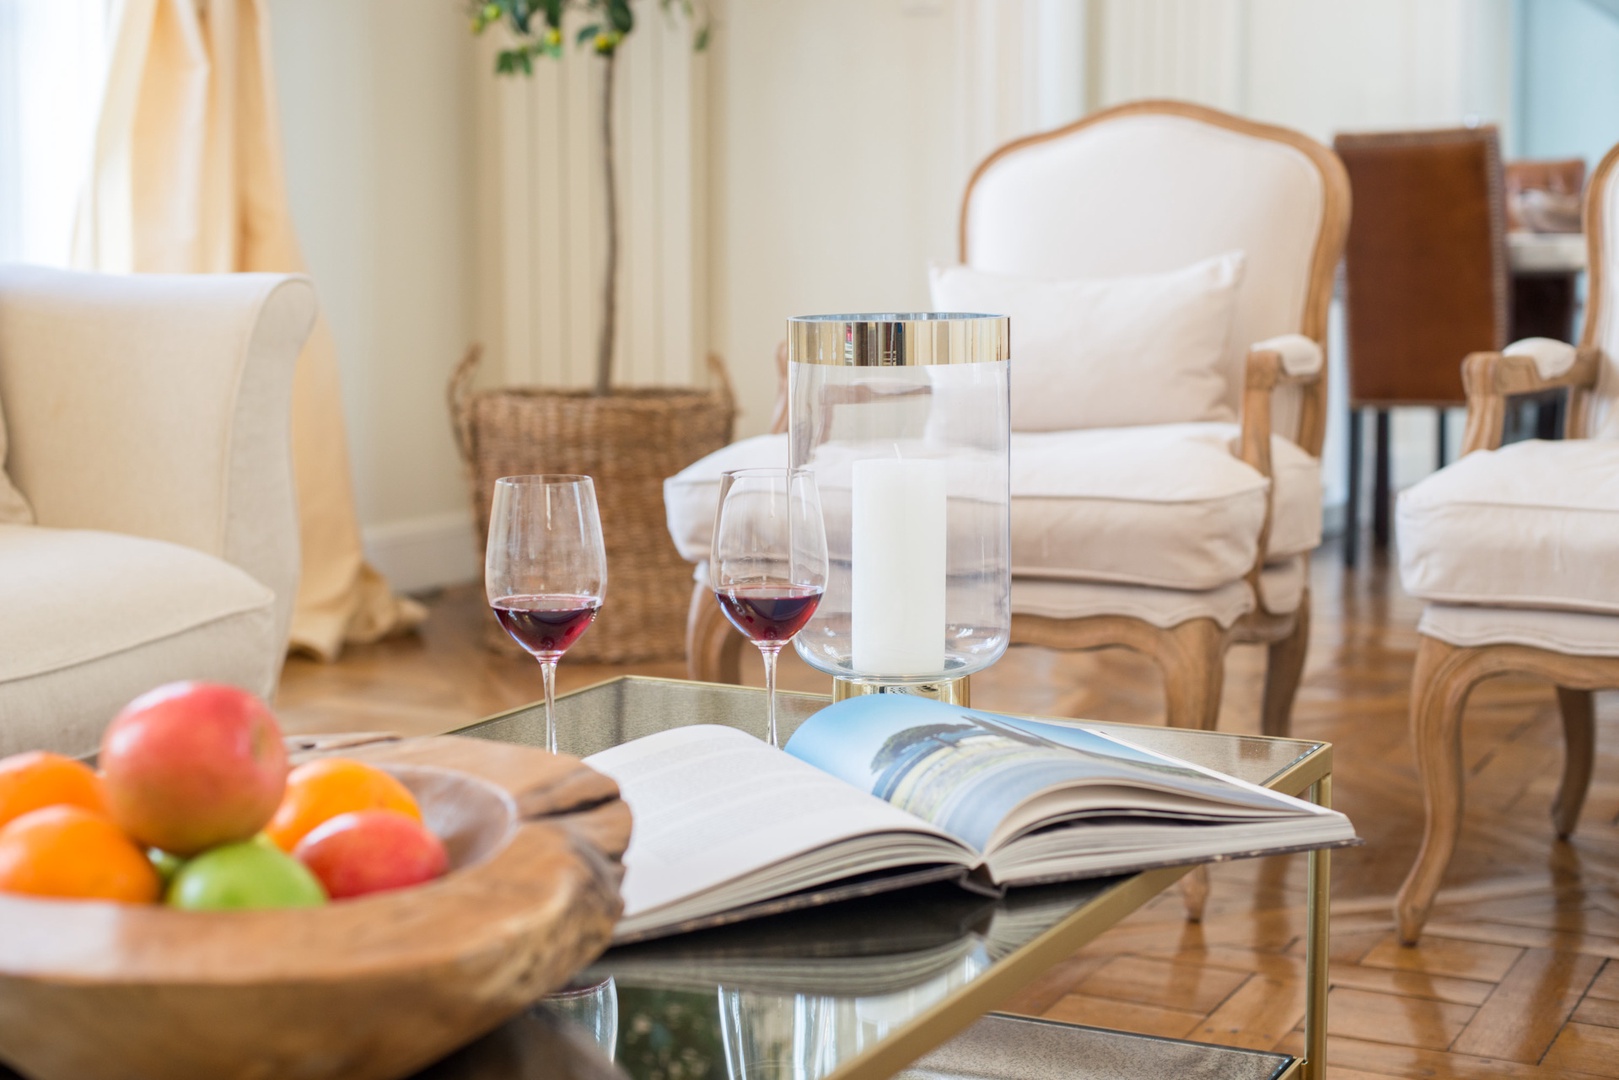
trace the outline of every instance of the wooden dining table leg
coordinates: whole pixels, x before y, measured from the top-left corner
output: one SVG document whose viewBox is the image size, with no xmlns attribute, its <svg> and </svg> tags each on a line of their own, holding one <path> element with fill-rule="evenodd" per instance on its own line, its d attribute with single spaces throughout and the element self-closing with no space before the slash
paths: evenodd
<svg viewBox="0 0 1619 1080">
<path fill-rule="evenodd" d="M 1347 475 L 1347 492 L 1343 533 L 1343 560 L 1346 567 L 1355 567 L 1358 555 L 1360 523 L 1359 518 L 1363 448 L 1362 439 L 1362 417 L 1360 411 L 1352 407 L 1347 410 L 1348 432 Z"/>
<path fill-rule="evenodd" d="M 1392 457 L 1390 412 L 1386 407 L 1375 410 L 1375 456 L 1373 480 L 1373 499 L 1372 522 L 1374 547 L 1379 550 L 1387 549 L 1391 534 L 1392 486 Z"/>
<path fill-rule="evenodd" d="M 1425 806 L 1424 835 L 1419 853 L 1395 901 L 1395 915 L 1400 940 L 1407 945 L 1416 945 L 1455 846 L 1463 813 L 1463 771 L 1460 722 L 1469 692 L 1478 678 L 1468 661 L 1469 651 L 1423 635 L 1417 653 L 1410 700 L 1411 731 Z"/>
</svg>

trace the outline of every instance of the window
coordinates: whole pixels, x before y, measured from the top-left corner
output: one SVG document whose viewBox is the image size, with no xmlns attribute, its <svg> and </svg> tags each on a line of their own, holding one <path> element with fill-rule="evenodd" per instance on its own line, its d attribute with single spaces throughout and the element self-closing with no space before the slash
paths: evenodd
<svg viewBox="0 0 1619 1080">
<path fill-rule="evenodd" d="M 70 257 L 74 219 L 92 145 L 95 116 L 101 95 L 114 0 L 0 0 L 0 260 L 66 265 Z"/>
</svg>

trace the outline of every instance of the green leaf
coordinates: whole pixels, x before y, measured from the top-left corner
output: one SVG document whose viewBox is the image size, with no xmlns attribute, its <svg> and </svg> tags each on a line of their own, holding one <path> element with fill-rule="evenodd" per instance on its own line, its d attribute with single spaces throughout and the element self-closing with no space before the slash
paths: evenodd
<svg viewBox="0 0 1619 1080">
<path fill-rule="evenodd" d="M 555 29 L 560 28 L 562 21 L 564 0 L 543 0 L 547 25 Z"/>
<path fill-rule="evenodd" d="M 593 40 L 600 28 L 599 24 L 593 23 L 581 28 L 576 36 L 576 45 L 582 46 Z"/>
<path fill-rule="evenodd" d="M 710 42 L 711 34 L 711 25 L 706 23 L 699 28 L 693 39 L 693 50 L 697 52 L 702 52 L 706 50 Z"/>
<path fill-rule="evenodd" d="M 609 18 L 613 28 L 621 34 L 627 35 L 634 27 L 634 17 L 627 0 L 608 0 L 607 4 Z"/>
</svg>

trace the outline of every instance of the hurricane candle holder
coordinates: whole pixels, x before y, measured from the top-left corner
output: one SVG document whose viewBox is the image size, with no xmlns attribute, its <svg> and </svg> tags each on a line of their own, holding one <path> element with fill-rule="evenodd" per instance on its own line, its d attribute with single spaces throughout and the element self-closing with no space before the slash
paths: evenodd
<svg viewBox="0 0 1619 1080">
<path fill-rule="evenodd" d="M 1010 628 L 1009 325 L 1005 316 L 929 312 L 803 316 L 788 321 L 790 463 L 813 471 L 822 501 L 828 548 L 828 578 L 820 608 L 794 641 L 806 662 L 834 677 L 834 698 L 885 692 L 921 694 L 965 705 L 970 675 L 992 664 L 1007 648 Z"/>
</svg>

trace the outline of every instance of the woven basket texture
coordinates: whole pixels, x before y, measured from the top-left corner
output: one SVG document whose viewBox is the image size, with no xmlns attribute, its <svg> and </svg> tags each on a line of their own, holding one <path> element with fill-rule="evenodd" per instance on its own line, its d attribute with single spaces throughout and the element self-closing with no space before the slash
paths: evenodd
<svg viewBox="0 0 1619 1080">
<path fill-rule="evenodd" d="M 622 389 L 601 397 L 585 391 L 509 388 L 472 392 L 469 386 L 479 358 L 476 348 L 462 362 L 450 384 L 450 406 L 469 481 L 480 552 L 486 541 L 494 482 L 502 476 L 545 473 L 583 474 L 594 479 L 608 561 L 608 582 L 600 617 L 568 652 L 569 661 L 611 664 L 677 659 L 684 655 L 686 618 L 692 586 L 692 568 L 678 553 L 667 531 L 662 488 L 664 479 L 731 442 L 735 409 L 731 389 L 717 360 L 710 361 L 720 375 L 718 391 L 653 388 Z M 490 616 L 484 642 L 501 651 L 522 652 Z"/>
</svg>

